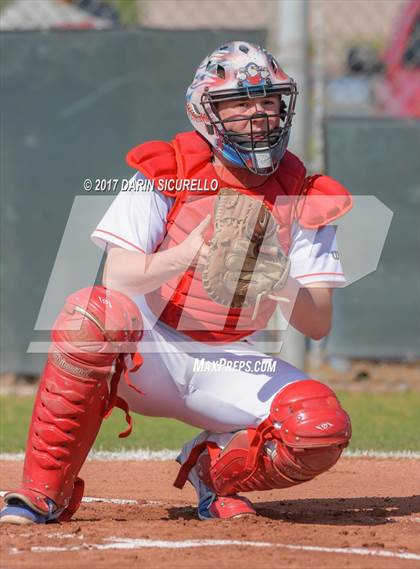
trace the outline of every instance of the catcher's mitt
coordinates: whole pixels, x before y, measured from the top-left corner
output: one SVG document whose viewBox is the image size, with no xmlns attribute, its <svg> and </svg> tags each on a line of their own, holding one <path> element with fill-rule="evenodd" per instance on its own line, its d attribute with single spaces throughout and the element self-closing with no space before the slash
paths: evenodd
<svg viewBox="0 0 420 569">
<path fill-rule="evenodd" d="M 254 318 L 261 298 L 279 290 L 285 285 L 290 270 L 290 261 L 281 250 L 278 239 L 278 224 L 265 204 L 254 198 L 229 188 L 224 188 L 218 194 L 214 212 L 215 233 L 209 245 L 208 262 L 202 273 L 202 281 L 207 292 L 212 299 L 226 306 L 237 308 L 255 305 L 253 317 Z"/>
</svg>

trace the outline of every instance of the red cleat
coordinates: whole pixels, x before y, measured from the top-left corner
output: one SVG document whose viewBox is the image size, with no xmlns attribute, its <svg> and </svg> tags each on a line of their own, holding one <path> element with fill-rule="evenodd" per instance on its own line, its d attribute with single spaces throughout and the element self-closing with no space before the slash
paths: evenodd
<svg viewBox="0 0 420 569">
<path fill-rule="evenodd" d="M 236 495 L 222 497 L 216 495 L 216 499 L 207 507 L 207 515 L 202 503 L 199 513 L 200 519 L 209 519 L 213 518 L 228 519 L 239 518 L 258 515 L 257 514 L 251 503 L 247 498 Z"/>
</svg>

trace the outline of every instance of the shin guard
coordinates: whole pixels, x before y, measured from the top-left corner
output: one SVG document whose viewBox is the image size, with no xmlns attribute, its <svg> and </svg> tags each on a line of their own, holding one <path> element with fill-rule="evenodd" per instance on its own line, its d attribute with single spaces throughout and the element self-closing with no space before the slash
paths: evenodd
<svg viewBox="0 0 420 569">
<path fill-rule="evenodd" d="M 69 519 L 79 506 L 83 493 L 83 483 L 78 474 L 95 440 L 104 416 L 112 406 L 123 403 L 116 396 L 117 383 L 121 374 L 125 369 L 124 354 L 133 353 L 142 334 L 142 319 L 137 307 L 126 295 L 99 287 L 81 289 L 68 297 L 64 308 L 56 320 L 52 333 L 52 346 L 41 378 L 35 403 L 27 443 L 22 486 L 18 490 L 7 493 L 5 497 L 6 503 L 17 498 L 39 513 L 62 520 Z M 51 512 L 51 500 L 55 505 L 55 511 Z M 142 362 L 137 358 L 137 368 Z M 111 379 L 111 391 L 107 386 Z"/>
<path fill-rule="evenodd" d="M 239 492 L 290 487 L 310 480 L 329 469 L 336 463 L 351 437 L 351 428 L 350 419 L 340 405 L 333 391 L 318 381 L 304 380 L 287 385 L 274 398 L 269 416 L 256 428 L 249 428 L 235 434 L 223 450 L 214 443 L 205 442 L 194 448 L 190 456 L 181 468 L 175 485 L 182 488 L 191 467 L 195 464 L 197 473 L 201 480 L 219 496 L 228 496 Z"/>
</svg>

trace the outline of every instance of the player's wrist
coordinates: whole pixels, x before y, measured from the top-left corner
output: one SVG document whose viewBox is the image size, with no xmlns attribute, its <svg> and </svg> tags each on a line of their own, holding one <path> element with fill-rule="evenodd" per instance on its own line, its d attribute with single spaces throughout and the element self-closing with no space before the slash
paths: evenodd
<svg viewBox="0 0 420 569">
<path fill-rule="evenodd" d="M 209 249 L 204 239 L 196 237 L 194 239 L 188 238 L 172 249 L 175 254 L 175 259 L 179 268 L 185 270 L 191 266 L 203 265 L 206 261 Z"/>
<path fill-rule="evenodd" d="M 181 272 L 187 270 L 193 263 L 198 253 L 194 253 L 190 248 L 186 247 L 184 243 L 181 243 L 171 249 L 173 266 L 177 272 Z"/>
</svg>

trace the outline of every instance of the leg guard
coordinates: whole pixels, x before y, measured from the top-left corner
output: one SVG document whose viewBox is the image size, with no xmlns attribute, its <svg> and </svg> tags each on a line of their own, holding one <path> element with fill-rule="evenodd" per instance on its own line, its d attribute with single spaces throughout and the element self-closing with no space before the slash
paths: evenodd
<svg viewBox="0 0 420 569">
<path fill-rule="evenodd" d="M 124 403 L 116 397 L 117 383 L 121 374 L 125 369 L 124 354 L 133 353 L 142 334 L 142 319 L 137 306 L 123 294 L 100 287 L 85 288 L 70 295 L 52 330 L 52 344 L 46 365 L 41 378 L 35 403 L 27 443 L 22 486 L 17 490 L 6 494 L 5 499 L 8 504 L 14 504 L 17 500 L 25 503 L 37 513 L 45 515 L 49 519 L 69 519 L 79 506 L 83 493 L 83 481 L 77 476 L 97 435 L 104 416 L 111 406 Z M 110 394 L 107 383 L 112 377 Z M 138 368 L 141 363 L 140 359 L 135 359 Z"/>
<path fill-rule="evenodd" d="M 253 515 L 257 515 L 250 501 L 243 497 L 235 495 L 221 497 L 216 495 L 214 491 L 206 486 L 199 477 L 195 467 L 189 470 L 188 479 L 194 488 L 197 494 L 198 502 L 197 513 L 200 520 L 221 519 L 229 519 Z M 185 444 L 176 460 L 179 464 L 183 465 L 196 447 L 207 440 L 208 433 L 204 432 Z"/>
<path fill-rule="evenodd" d="M 205 442 L 195 447 L 181 469 L 175 483 L 176 487 L 182 487 L 191 468 L 196 462 L 196 471 L 201 480 L 219 496 L 226 496 L 245 491 L 264 490 L 293 486 L 312 479 L 330 468 L 336 463 L 351 437 L 351 426 L 349 417 L 341 407 L 333 391 L 318 381 L 304 380 L 287 385 L 274 398 L 269 416 L 256 428 L 250 428 L 236 433 L 224 449 L 220 449 L 214 442 Z"/>
</svg>

